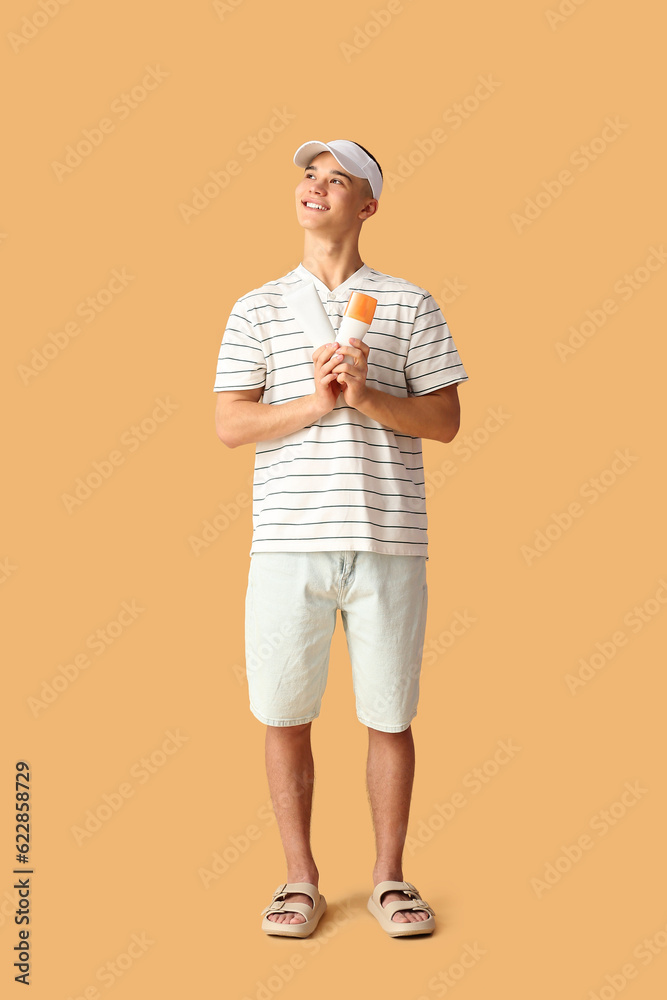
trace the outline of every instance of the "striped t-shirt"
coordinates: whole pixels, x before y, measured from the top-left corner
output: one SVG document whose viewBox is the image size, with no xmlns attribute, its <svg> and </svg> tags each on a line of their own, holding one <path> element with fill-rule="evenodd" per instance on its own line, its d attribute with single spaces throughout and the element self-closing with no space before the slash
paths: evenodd
<svg viewBox="0 0 667 1000">
<path fill-rule="evenodd" d="M 396 432 L 346 404 L 341 391 L 332 410 L 308 426 L 285 436 L 257 442 L 253 489 L 253 530 L 250 554 L 263 551 L 364 550 L 390 554 L 428 556 L 424 474 L 421 438 Z M 406 280 L 386 275 L 364 264 L 333 291 L 301 264 L 284 276 L 246 293 L 235 302 L 222 339 L 213 391 L 240 390 L 263 386 L 262 404 L 279 404 L 315 392 L 313 347 L 282 296 L 305 280 L 313 282 L 336 331 L 353 290 L 377 298 L 376 314 L 363 342 L 369 346 L 367 384 L 394 396 L 417 396 L 468 379 L 445 319 L 430 292 Z"/>
</svg>

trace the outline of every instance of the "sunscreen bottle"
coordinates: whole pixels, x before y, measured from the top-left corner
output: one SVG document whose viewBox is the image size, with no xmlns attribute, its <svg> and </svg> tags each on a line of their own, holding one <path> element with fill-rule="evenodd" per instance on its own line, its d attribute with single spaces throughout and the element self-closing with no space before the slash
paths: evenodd
<svg viewBox="0 0 667 1000">
<path fill-rule="evenodd" d="M 372 322 L 377 304 L 377 299 L 363 293 L 356 291 L 351 294 L 344 313 L 340 327 L 334 338 L 341 346 L 349 345 L 349 338 L 352 337 L 362 341 Z M 354 358 L 349 355 L 344 355 L 341 363 L 347 363 L 353 366 Z"/>
<path fill-rule="evenodd" d="M 295 319 L 303 328 L 314 349 L 318 348 L 327 343 L 333 343 L 336 338 L 335 332 L 313 282 L 306 281 L 295 290 L 283 294 L 283 300 L 292 311 Z"/>
</svg>

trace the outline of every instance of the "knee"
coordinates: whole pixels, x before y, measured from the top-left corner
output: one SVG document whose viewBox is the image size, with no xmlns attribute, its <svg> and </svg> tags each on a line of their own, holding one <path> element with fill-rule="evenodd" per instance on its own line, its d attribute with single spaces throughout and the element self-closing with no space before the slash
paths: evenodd
<svg viewBox="0 0 667 1000">
<path fill-rule="evenodd" d="M 286 726 L 266 726 L 267 735 L 272 734 L 286 738 L 297 738 L 309 734 L 312 724 L 312 720 L 306 723 Z"/>
<path fill-rule="evenodd" d="M 396 732 L 389 732 L 377 729 L 367 726 L 369 739 L 388 739 L 388 740 L 401 738 L 408 739 L 411 735 L 412 731 L 410 725 L 403 730 Z"/>
</svg>

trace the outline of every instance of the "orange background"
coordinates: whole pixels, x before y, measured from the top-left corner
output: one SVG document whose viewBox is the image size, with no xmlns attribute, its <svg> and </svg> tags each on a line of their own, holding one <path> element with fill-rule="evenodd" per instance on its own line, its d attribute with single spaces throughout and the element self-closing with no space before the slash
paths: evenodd
<svg viewBox="0 0 667 1000">
<path fill-rule="evenodd" d="M 6 995 L 22 995 L 14 981 L 14 761 L 26 759 L 32 769 L 32 997 L 218 996 L 231 998 L 373 996 L 410 998 L 565 997 L 662 997 L 667 979 L 664 843 L 664 633 L 667 595 L 662 398 L 665 354 L 656 318 L 665 281 L 663 33 L 655 4 L 614 2 L 402 3 L 308 5 L 240 0 L 227 4 L 4 4 L 5 177 L 0 249 L 9 317 L 3 370 L 5 508 L 0 595 L 5 645 L 0 892 L 0 975 Z M 417 770 L 404 872 L 438 913 L 432 939 L 388 939 L 364 907 L 372 887 L 373 839 L 365 787 L 366 732 L 356 719 L 342 627 L 334 637 L 328 690 L 313 735 L 317 771 L 312 840 L 330 910 L 315 937 L 301 942 L 263 936 L 259 913 L 286 872 L 263 769 L 263 727 L 250 715 L 243 675 L 243 615 L 251 532 L 250 489 L 254 448 L 226 449 L 215 435 L 213 382 L 222 332 L 237 297 L 299 264 L 304 239 L 294 215 L 294 149 L 308 138 L 355 138 L 377 155 L 386 176 L 378 214 L 363 229 L 360 250 L 366 264 L 429 288 L 443 309 L 471 380 L 460 388 L 463 424 L 454 443 L 423 442 L 429 485 L 429 612 L 419 714 L 414 723 Z M 239 168 L 187 222 L 181 207 L 233 159 Z M 67 507 L 67 495 L 97 470 L 88 498 Z M 561 358 L 575 327 L 579 346 Z M 493 762 L 501 740 L 515 750 Z M 97 811 L 97 831 L 79 833 Z"/>
</svg>

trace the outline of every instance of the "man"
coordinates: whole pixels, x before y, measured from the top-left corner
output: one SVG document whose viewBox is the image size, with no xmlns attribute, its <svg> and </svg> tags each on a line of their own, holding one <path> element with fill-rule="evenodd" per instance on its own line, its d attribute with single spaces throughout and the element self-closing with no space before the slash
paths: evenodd
<svg viewBox="0 0 667 1000">
<path fill-rule="evenodd" d="M 304 230 L 304 263 L 238 298 L 229 318 L 218 358 L 216 431 L 229 448 L 256 441 L 251 558 L 246 601 L 246 658 L 251 712 L 266 725 L 266 774 L 287 863 L 287 878 L 264 911 L 262 927 L 267 933 L 304 937 L 313 932 L 326 906 L 310 844 L 310 825 L 314 771 L 310 739 L 312 720 L 318 716 L 326 682 L 331 639 L 340 607 L 351 662 L 358 720 L 368 727 L 367 779 L 377 851 L 369 909 L 391 936 L 431 933 L 435 914 L 413 885 L 403 880 L 402 861 L 414 774 L 414 746 L 410 723 L 416 713 L 427 609 L 427 546 L 422 437 L 450 443 L 459 430 L 460 412 L 457 384 L 468 379 L 441 311 L 426 289 L 371 268 L 362 261 L 358 246 L 362 225 L 376 214 L 383 181 L 379 163 L 363 146 L 347 140 L 304 142 L 293 161 L 304 170 L 295 192 L 297 220 Z M 282 295 L 312 281 L 332 323 L 332 342 L 316 348 Z M 360 291 L 377 299 L 376 313 L 364 341 L 351 339 L 344 358 L 334 337 L 351 292 Z"/>
</svg>

